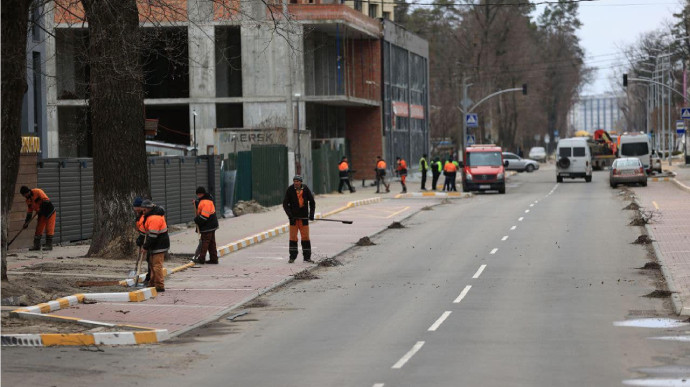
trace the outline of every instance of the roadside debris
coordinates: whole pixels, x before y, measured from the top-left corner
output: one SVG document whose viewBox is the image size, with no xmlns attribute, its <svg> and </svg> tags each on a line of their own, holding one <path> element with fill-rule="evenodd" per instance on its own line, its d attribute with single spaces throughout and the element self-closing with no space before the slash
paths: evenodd
<svg viewBox="0 0 690 387">
<path fill-rule="evenodd" d="M 228 320 L 232 321 L 239 317 L 246 315 L 249 313 L 249 310 L 245 310 L 247 309 L 243 310 L 242 310 L 226 318 L 226 320 Z"/>
<path fill-rule="evenodd" d="M 673 292 L 666 290 L 656 290 L 652 292 L 644 296 L 644 297 L 653 298 L 670 298 L 673 293 Z"/>
<path fill-rule="evenodd" d="M 390 229 L 401 229 L 406 227 L 399 222 L 393 222 L 387 227 Z"/>
<path fill-rule="evenodd" d="M 625 210 L 635 210 L 635 211 L 640 209 L 640 207 L 637 203 L 633 202 L 627 206 L 622 209 Z"/>
<path fill-rule="evenodd" d="M 642 267 L 637 269 L 642 270 L 660 270 L 661 266 L 659 263 L 655 262 L 648 262 Z"/>
<path fill-rule="evenodd" d="M 297 280 L 308 280 L 319 279 L 319 277 L 312 273 L 308 270 L 303 270 L 293 275 L 293 277 Z"/>
<path fill-rule="evenodd" d="M 232 208 L 235 216 L 239 216 L 252 213 L 260 213 L 270 211 L 267 208 L 262 206 L 255 200 L 248 201 L 238 201 L 236 205 Z"/>
<path fill-rule="evenodd" d="M 358 246 L 372 246 L 377 244 L 372 241 L 371 241 L 369 237 L 366 236 L 362 238 L 355 244 Z"/>
<path fill-rule="evenodd" d="M 648 235 L 642 234 L 644 235 L 640 235 L 634 242 L 631 243 L 636 244 L 638 244 L 647 245 L 652 243 L 653 242 L 652 238 L 651 240 Z"/>
<path fill-rule="evenodd" d="M 332 258 L 326 258 L 319 261 L 318 262 L 318 266 L 323 267 L 328 267 L 343 266 L 343 263 L 335 258 L 330 257 Z"/>
<path fill-rule="evenodd" d="M 420 209 L 423 211 L 431 211 L 432 209 L 432 207 L 428 206 L 426 206 Z"/>
</svg>

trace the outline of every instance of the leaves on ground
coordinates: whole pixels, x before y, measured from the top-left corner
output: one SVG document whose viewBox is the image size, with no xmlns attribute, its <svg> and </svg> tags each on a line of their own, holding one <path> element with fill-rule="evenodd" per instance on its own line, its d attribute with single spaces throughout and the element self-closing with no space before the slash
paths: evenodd
<svg viewBox="0 0 690 387">
<path fill-rule="evenodd" d="M 399 229 L 404 228 L 406 227 L 399 222 L 393 222 L 387 227 L 390 229 Z"/>
<path fill-rule="evenodd" d="M 372 241 L 371 241 L 369 237 L 366 236 L 362 238 L 355 244 L 358 246 L 372 246 L 377 244 Z"/>
<path fill-rule="evenodd" d="M 673 292 L 666 290 L 656 290 L 652 292 L 644 296 L 644 297 L 653 298 L 670 298 L 673 293 Z"/>
</svg>

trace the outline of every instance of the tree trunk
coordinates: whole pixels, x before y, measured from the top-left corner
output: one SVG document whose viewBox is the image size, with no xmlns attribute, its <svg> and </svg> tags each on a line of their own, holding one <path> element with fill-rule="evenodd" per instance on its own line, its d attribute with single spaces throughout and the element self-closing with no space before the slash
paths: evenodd
<svg viewBox="0 0 690 387">
<path fill-rule="evenodd" d="M 138 11 L 136 0 L 123 0 L 115 2 L 96 0 L 82 0 L 89 29 L 90 91 L 90 108 L 93 133 L 94 191 L 94 227 L 91 245 L 87 255 L 117 258 L 128 258 L 134 251 L 133 234 L 134 217 L 131 206 L 134 197 L 149 192 L 144 133 L 143 72 L 140 62 L 141 42 Z"/>
<path fill-rule="evenodd" d="M 32 0 L 4 0 L 1 4 L 1 33 L 2 39 L 0 48 L 1 64 L 1 97 L 2 101 L 0 122 L 2 141 L 1 149 L 2 179 L 1 199 L 2 213 L 1 229 L 2 235 L 1 260 L 1 271 L 0 276 L 3 281 L 7 281 L 7 252 L 9 216 L 14 195 L 19 165 L 19 158 L 21 147 L 21 113 L 23 97 L 27 90 L 26 73 L 26 47 L 29 10 Z"/>
</svg>

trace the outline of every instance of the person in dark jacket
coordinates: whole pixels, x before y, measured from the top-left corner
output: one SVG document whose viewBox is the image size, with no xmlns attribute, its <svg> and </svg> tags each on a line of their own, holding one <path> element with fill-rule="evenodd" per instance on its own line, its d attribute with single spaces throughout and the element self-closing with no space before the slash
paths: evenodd
<svg viewBox="0 0 690 387">
<path fill-rule="evenodd" d="M 309 231 L 308 220 L 314 220 L 315 208 L 315 202 L 313 194 L 307 186 L 303 184 L 303 179 L 299 174 L 293 177 L 293 185 L 289 186 L 284 197 L 283 206 L 285 212 L 289 219 L 290 224 L 289 229 L 289 263 L 293 263 L 298 255 L 298 231 L 301 236 L 301 241 L 303 256 L 305 262 L 313 262 L 311 259 L 311 245 L 309 235 Z"/>
<path fill-rule="evenodd" d="M 197 225 L 200 236 L 200 246 L 197 252 L 197 257 L 193 262 L 204 265 L 207 252 L 209 253 L 209 264 L 218 264 L 218 257 L 215 238 L 215 232 L 219 227 L 212 196 L 206 190 L 203 186 L 199 186 L 196 191 L 197 200 L 195 200 L 196 214 L 194 221 Z"/>
<path fill-rule="evenodd" d="M 439 157 L 436 157 L 432 163 L 431 165 L 432 177 L 432 189 L 434 192 L 437 188 L 437 184 L 442 171 L 442 164 Z"/>
<path fill-rule="evenodd" d="M 343 188 L 346 184 L 352 194 L 356 191 L 351 185 L 349 178 L 350 169 L 349 164 L 346 157 L 342 157 L 341 161 L 338 166 L 339 172 L 340 184 L 339 182 L 338 193 L 342 193 Z"/>
<path fill-rule="evenodd" d="M 133 208 L 135 213 L 136 225 L 138 236 L 136 240 L 136 244 L 139 248 L 143 250 L 143 246 L 145 239 L 146 235 L 146 231 L 144 225 L 145 216 L 144 215 L 144 211 L 141 206 L 145 198 L 139 197 L 135 197 L 133 204 Z M 148 269 L 144 280 L 141 286 L 148 286 L 152 270 L 150 259 L 150 254 L 146 253 L 146 260 Z"/>
<path fill-rule="evenodd" d="M 143 248 L 150 255 L 151 269 L 150 284 L 154 286 L 158 292 L 165 292 L 163 266 L 164 257 L 170 247 L 170 243 L 164 209 L 155 205 L 151 200 L 144 200 L 141 205 L 144 212 L 144 224 L 146 236 Z"/>
</svg>

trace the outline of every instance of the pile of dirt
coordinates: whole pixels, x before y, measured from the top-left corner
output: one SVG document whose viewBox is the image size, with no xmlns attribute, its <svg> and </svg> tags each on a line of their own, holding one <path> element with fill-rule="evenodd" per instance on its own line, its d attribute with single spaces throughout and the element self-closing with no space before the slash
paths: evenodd
<svg viewBox="0 0 690 387">
<path fill-rule="evenodd" d="M 666 290 L 656 290 L 654 291 L 644 296 L 644 297 L 653 298 L 670 298 L 673 293 L 673 292 Z"/>
<path fill-rule="evenodd" d="M 432 209 L 432 207 L 428 206 L 426 206 L 420 209 L 423 211 L 431 211 Z"/>
<path fill-rule="evenodd" d="M 334 258 L 326 258 L 324 259 L 319 261 L 318 264 L 321 267 L 329 267 L 342 266 L 343 264 L 342 262 Z"/>
<path fill-rule="evenodd" d="M 647 245 L 652 243 L 653 241 L 654 240 L 650 239 L 648 235 L 643 235 L 645 234 L 641 235 L 632 243 L 634 244 L 638 244 Z"/>
<path fill-rule="evenodd" d="M 248 201 L 238 201 L 236 205 L 233 208 L 233 212 L 236 216 L 240 216 L 245 214 L 256 213 L 260 213 L 270 211 L 267 208 L 262 206 L 255 200 Z"/>
<path fill-rule="evenodd" d="M 85 289 L 77 286 L 76 282 L 85 278 L 71 278 L 63 276 L 54 277 L 31 273 L 22 275 L 10 275 L 9 281 L 2 281 L 2 305 L 17 306 L 29 306 L 72 295 L 85 292 Z M 92 293 L 113 292 L 125 292 L 131 289 L 115 285 L 103 286 L 90 287 L 86 292 Z"/>
<path fill-rule="evenodd" d="M 400 229 L 405 228 L 405 226 L 398 222 L 393 222 L 387 227 L 390 229 Z"/>
<path fill-rule="evenodd" d="M 627 206 L 622 209 L 625 210 L 635 210 L 635 211 L 640 209 L 640 207 L 637 203 L 633 202 Z"/>
<path fill-rule="evenodd" d="M 638 215 L 628 224 L 631 226 L 643 226 L 647 224 L 647 222 L 642 216 Z"/>
<path fill-rule="evenodd" d="M 319 277 L 312 273 L 308 270 L 303 270 L 293 275 L 294 279 L 297 280 L 308 280 L 319 279 Z"/>
<path fill-rule="evenodd" d="M 642 267 L 637 269 L 644 270 L 659 270 L 661 269 L 661 265 L 659 263 L 655 262 L 648 262 Z"/>
<path fill-rule="evenodd" d="M 372 241 L 371 241 L 369 237 L 366 236 L 362 238 L 355 244 L 358 246 L 372 246 L 377 244 Z"/>
</svg>

